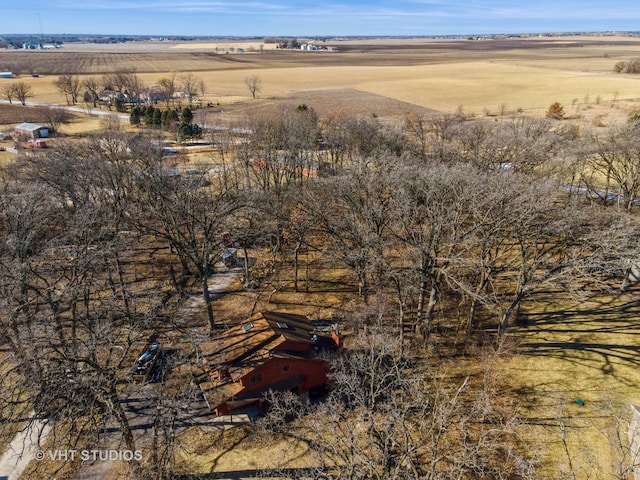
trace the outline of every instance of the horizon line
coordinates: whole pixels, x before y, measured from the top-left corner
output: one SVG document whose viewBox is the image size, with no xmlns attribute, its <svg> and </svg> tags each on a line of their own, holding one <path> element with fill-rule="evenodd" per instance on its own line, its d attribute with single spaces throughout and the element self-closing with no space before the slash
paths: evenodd
<svg viewBox="0 0 640 480">
<path fill-rule="evenodd" d="M 277 38 L 329 38 L 333 39 L 348 38 L 428 38 L 455 37 L 482 36 L 509 36 L 532 35 L 589 35 L 593 34 L 610 35 L 620 35 L 631 34 L 640 35 L 640 30 L 559 30 L 555 31 L 532 31 L 510 32 L 482 32 L 427 34 L 404 35 L 400 34 L 318 34 L 301 35 L 281 34 L 249 35 L 204 35 L 172 34 L 166 35 L 158 33 L 138 34 L 116 33 L 31 33 L 27 32 L 15 33 L 0 33 L 0 39 L 17 36 L 50 37 L 102 37 L 161 38 L 191 38 L 195 39 L 210 38 L 227 39 L 231 38 L 242 39 Z"/>
</svg>

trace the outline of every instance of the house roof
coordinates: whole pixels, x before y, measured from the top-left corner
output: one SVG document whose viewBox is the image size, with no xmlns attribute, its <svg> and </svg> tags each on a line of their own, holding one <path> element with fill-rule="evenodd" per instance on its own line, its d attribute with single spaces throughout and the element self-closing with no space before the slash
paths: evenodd
<svg viewBox="0 0 640 480">
<path fill-rule="evenodd" d="M 255 314 L 244 322 L 228 330 L 219 338 L 203 346 L 202 352 L 211 369 L 225 367 L 234 381 L 244 375 L 246 369 L 252 369 L 258 364 L 271 357 L 284 342 L 291 341 L 313 345 L 312 338 L 314 327 L 305 316 L 266 311 Z"/>
<path fill-rule="evenodd" d="M 36 131 L 45 128 L 44 126 L 32 123 L 24 122 L 14 127 L 17 129 L 25 131 Z"/>
<path fill-rule="evenodd" d="M 238 399 L 251 397 L 250 392 L 241 385 L 240 379 L 273 358 L 290 358 L 307 359 L 312 356 L 314 327 L 305 316 L 266 311 L 255 314 L 244 322 L 224 332 L 219 338 L 201 345 L 203 366 L 208 377 L 201 387 L 211 407 L 214 407 L 226 400 L 233 398 Z M 308 351 L 286 351 L 286 342 L 309 344 Z M 219 370 L 225 370 L 229 377 L 220 379 L 214 374 Z"/>
</svg>

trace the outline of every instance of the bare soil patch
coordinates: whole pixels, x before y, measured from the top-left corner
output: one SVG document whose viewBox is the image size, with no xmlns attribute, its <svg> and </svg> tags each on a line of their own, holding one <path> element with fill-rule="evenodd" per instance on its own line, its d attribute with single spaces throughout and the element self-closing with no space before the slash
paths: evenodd
<svg viewBox="0 0 640 480">
<path fill-rule="evenodd" d="M 433 110 L 381 95 L 373 94 L 355 89 L 334 89 L 332 90 L 314 90 L 295 92 L 284 95 L 247 101 L 221 107 L 225 113 L 240 118 L 253 115 L 260 116 L 266 115 L 284 106 L 294 106 L 305 105 L 314 109 L 321 118 L 352 116 L 371 116 L 388 117 L 405 116 L 410 113 L 428 114 L 437 112 Z"/>
<path fill-rule="evenodd" d="M 139 52 L 135 53 L 123 52 L 92 52 L 44 51 L 30 52 L 0 51 L 0 68 L 20 74 L 37 73 L 41 75 L 80 74 L 104 74 L 122 70 L 134 70 L 138 72 L 158 72 L 216 70 L 228 68 L 238 68 L 250 57 L 244 56 L 219 54 L 214 52 Z"/>
<path fill-rule="evenodd" d="M 19 123 L 25 122 L 40 123 L 46 123 L 47 119 L 46 113 L 43 108 L 29 107 L 13 104 L 0 104 L 0 129 L 4 125 L 9 125 L 14 126 Z M 77 115 L 69 113 L 71 120 L 76 119 Z"/>
</svg>

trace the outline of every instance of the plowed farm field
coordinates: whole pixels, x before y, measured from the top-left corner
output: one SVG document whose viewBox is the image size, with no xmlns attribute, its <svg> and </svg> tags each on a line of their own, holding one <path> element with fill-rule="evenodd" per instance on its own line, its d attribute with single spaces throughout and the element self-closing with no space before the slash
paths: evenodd
<svg viewBox="0 0 640 480">
<path fill-rule="evenodd" d="M 126 70 L 134 70 L 138 72 L 170 72 L 187 70 L 192 71 L 202 71 L 229 68 L 236 68 L 244 63 L 242 58 L 209 52 L 165 52 L 161 53 L 149 52 L 124 53 L 114 52 L 75 52 L 58 50 L 56 51 L 10 52 L 0 52 L 0 69 L 25 74 L 37 73 L 47 75 L 78 74 L 103 74 Z"/>
<path fill-rule="evenodd" d="M 121 71 L 135 71 L 146 86 L 156 85 L 161 77 L 191 73 L 204 84 L 206 93 L 199 99 L 205 104 L 217 105 L 230 115 L 236 105 L 241 111 L 252 110 L 251 104 L 299 101 L 327 111 L 336 106 L 340 114 L 353 107 L 352 114 L 394 115 L 413 109 L 452 113 L 459 109 L 479 115 L 495 115 L 506 112 L 543 112 L 552 102 L 561 102 L 571 114 L 602 103 L 628 105 L 640 101 L 640 75 L 614 73 L 614 64 L 640 56 L 640 38 L 626 37 L 573 37 L 469 40 L 399 39 L 372 39 L 326 42 L 332 51 L 307 52 L 290 50 L 260 49 L 238 53 L 238 46 L 207 43 L 136 42 L 111 45 L 69 45 L 55 51 L 0 51 L 0 70 L 12 70 L 33 87 L 33 102 L 64 103 L 64 98 L 53 84 L 60 74 L 78 74 L 81 79 Z M 244 79 L 253 75 L 260 77 L 262 87 L 255 100 L 251 96 Z M 355 100 L 335 102 L 337 98 L 346 98 L 351 93 Z M 31 73 L 39 73 L 39 78 L 31 78 Z"/>
</svg>

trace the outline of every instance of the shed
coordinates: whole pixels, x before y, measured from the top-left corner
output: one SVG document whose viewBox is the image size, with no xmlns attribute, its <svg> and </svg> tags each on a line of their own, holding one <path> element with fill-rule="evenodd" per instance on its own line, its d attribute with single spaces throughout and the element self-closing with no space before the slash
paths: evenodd
<svg viewBox="0 0 640 480">
<path fill-rule="evenodd" d="M 25 137 L 30 139 L 43 138 L 49 138 L 49 129 L 41 125 L 30 123 L 25 123 L 18 124 L 14 129 L 15 134 L 19 137 Z"/>
</svg>

